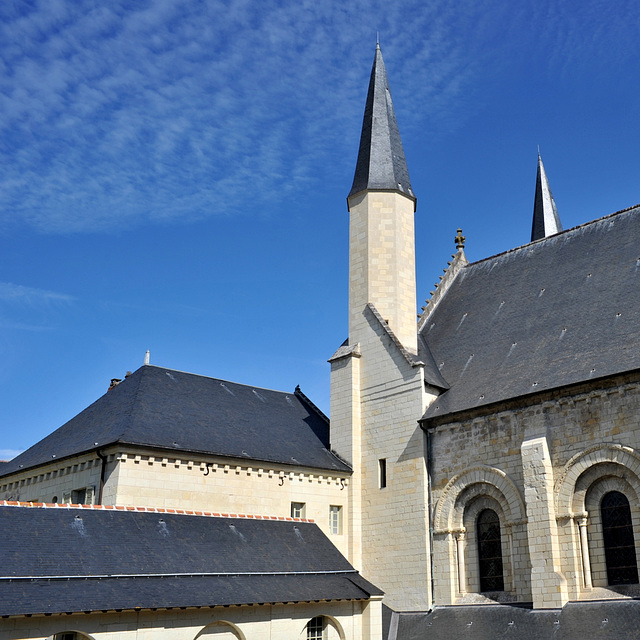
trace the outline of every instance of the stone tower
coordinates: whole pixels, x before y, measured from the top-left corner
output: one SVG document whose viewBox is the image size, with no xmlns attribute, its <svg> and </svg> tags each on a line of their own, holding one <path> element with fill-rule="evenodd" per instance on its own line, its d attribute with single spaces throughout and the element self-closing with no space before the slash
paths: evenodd
<svg viewBox="0 0 640 640">
<path fill-rule="evenodd" d="M 354 472 L 349 486 L 351 510 L 347 519 L 350 560 L 386 592 L 385 603 L 402 609 L 425 610 L 430 606 L 429 585 L 428 491 L 424 435 L 417 423 L 432 395 L 424 380 L 424 366 L 418 352 L 415 273 L 414 218 L 416 199 L 412 190 L 381 51 L 377 45 L 369 86 L 355 175 L 348 201 L 350 217 L 349 338 L 331 358 L 331 447 L 352 465 Z"/>
<path fill-rule="evenodd" d="M 362 328 L 362 310 L 367 303 L 373 303 L 378 311 L 405 348 L 413 354 L 417 353 L 415 256 L 414 239 L 414 216 L 416 200 L 411 187 L 408 170 L 392 102 L 385 68 L 380 49 L 377 45 L 366 104 L 359 151 L 353 184 L 348 199 L 350 219 L 349 326 L 349 337 L 357 342 Z"/>
</svg>

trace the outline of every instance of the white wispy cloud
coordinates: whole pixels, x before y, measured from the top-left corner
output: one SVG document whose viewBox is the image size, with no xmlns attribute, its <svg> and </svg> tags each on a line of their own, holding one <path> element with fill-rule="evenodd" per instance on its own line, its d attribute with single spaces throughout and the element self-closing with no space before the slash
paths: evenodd
<svg viewBox="0 0 640 640">
<path fill-rule="evenodd" d="M 417 0 L 339 2 L 230 0 L 195 3 L 188 0 L 151 0 L 143 5 L 131 1 L 52 0 L 32 4 L 0 3 L 0 225 L 11 225 L 16 219 L 50 232 L 110 229 L 150 221 L 243 213 L 248 203 L 274 210 L 277 203 L 299 204 L 306 189 L 321 187 L 323 181 L 344 181 L 353 164 L 375 34 L 379 31 L 387 62 L 393 65 L 392 90 L 397 104 L 402 103 L 401 127 L 410 132 L 426 125 L 434 129 L 459 126 L 475 108 L 473 86 L 479 69 L 487 65 L 487 48 L 505 52 L 505 65 L 514 42 L 508 38 L 510 22 L 526 20 L 538 3 L 524 1 L 518 10 L 500 2 Z"/>
<path fill-rule="evenodd" d="M 334 167 L 328 156 L 345 149 L 344 138 L 357 136 L 365 87 L 362 82 L 373 54 L 375 25 L 365 23 L 353 32 L 355 22 L 367 22 L 369 7 L 366 3 L 257 3 L 240 0 L 204 3 L 153 0 L 140 9 L 136 3 L 46 2 L 12 15 L 17 9 L 1 7 L 0 58 L 5 62 L 0 87 L 0 161 L 5 169 L 0 185 L 0 212 L 6 226 L 16 216 L 43 230 L 58 231 L 103 229 L 146 221 L 242 212 L 248 200 L 274 204 L 288 200 L 323 177 L 353 164 L 353 139 L 343 166 Z M 400 29 L 391 15 L 385 30 L 391 43 Z M 365 57 L 364 70 L 353 66 Z"/>
<path fill-rule="evenodd" d="M 68 304 L 74 301 L 73 297 L 69 295 L 25 286 L 6 282 L 0 282 L 0 303 L 4 303 L 33 306 L 45 306 L 61 304 Z"/>
</svg>

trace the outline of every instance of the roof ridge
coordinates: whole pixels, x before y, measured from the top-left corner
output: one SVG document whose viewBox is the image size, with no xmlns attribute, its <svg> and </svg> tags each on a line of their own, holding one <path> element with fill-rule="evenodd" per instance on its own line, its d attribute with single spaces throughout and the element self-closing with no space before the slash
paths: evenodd
<svg viewBox="0 0 640 640">
<path fill-rule="evenodd" d="M 287 395 L 293 395 L 291 392 L 274 389 L 251 384 L 243 383 L 208 375 L 200 374 L 178 369 L 162 366 L 149 364 L 147 365 L 142 365 L 135 373 L 144 367 L 149 367 L 183 374 L 200 378 L 204 378 L 247 388 L 272 392 Z"/>
<path fill-rule="evenodd" d="M 330 422 L 329 417 L 303 393 L 300 388 L 300 385 L 297 385 L 294 391 L 294 396 L 299 398 L 301 402 L 316 412 L 320 418 L 322 418 L 328 425 Z"/>
<path fill-rule="evenodd" d="M 557 238 L 574 232 L 585 227 L 599 223 L 615 216 L 629 212 L 640 207 L 640 203 L 590 221 L 583 223 L 562 231 L 556 234 L 527 243 L 469 263 L 468 266 L 473 266 L 526 248 L 530 246 L 545 242 L 553 238 Z"/>
<path fill-rule="evenodd" d="M 42 508 L 61 509 L 96 510 L 127 512 L 156 513 L 176 515 L 182 515 L 242 519 L 246 519 L 311 523 L 316 523 L 313 519 L 266 515 L 226 513 L 200 510 L 170 509 L 172 508 L 114 505 L 88 505 L 71 503 L 56 503 L 30 502 L 7 500 L 0 500 L 0 507 Z"/>
<path fill-rule="evenodd" d="M 418 319 L 418 332 L 420 333 L 426 322 L 433 313 L 444 296 L 455 280 L 460 270 L 469 264 L 464 251 L 463 247 L 460 247 L 456 253 L 452 255 L 453 261 L 449 261 L 446 269 L 444 269 L 444 276 L 440 276 L 440 282 L 434 284 L 436 290 L 430 292 L 432 298 L 427 298 Z"/>
<path fill-rule="evenodd" d="M 325 575 L 344 575 L 348 580 L 348 575 L 359 575 L 359 570 L 353 569 L 326 570 L 288 571 L 238 571 L 216 572 L 184 572 L 150 573 L 108 574 L 33 575 L 23 576 L 10 575 L 6 576 L 0 575 L 0 580 L 4 581 L 19 582 L 39 580 L 52 581 L 91 580 L 141 578 L 202 577 L 273 576 L 293 576 L 310 575 L 314 576 Z M 354 586 L 359 586 L 354 582 Z"/>
<path fill-rule="evenodd" d="M 404 347 L 391 328 L 378 311 L 373 303 L 369 302 L 365 308 L 369 310 L 376 319 L 381 327 L 387 334 L 407 361 L 412 366 L 424 366 L 424 362 L 419 358 L 417 354 L 413 354 Z"/>
<path fill-rule="evenodd" d="M 116 439 L 106 445 L 114 444 L 122 440 L 125 434 L 130 430 L 135 419 L 136 407 L 139 405 L 138 400 L 140 389 L 144 375 L 144 369 L 145 365 L 142 365 L 135 373 L 140 371 L 140 375 L 137 381 L 137 386 L 135 392 L 131 401 L 131 405 L 128 414 L 128 421 L 125 421 Z M 122 381 L 122 383 L 133 376 L 133 374 Z"/>
</svg>

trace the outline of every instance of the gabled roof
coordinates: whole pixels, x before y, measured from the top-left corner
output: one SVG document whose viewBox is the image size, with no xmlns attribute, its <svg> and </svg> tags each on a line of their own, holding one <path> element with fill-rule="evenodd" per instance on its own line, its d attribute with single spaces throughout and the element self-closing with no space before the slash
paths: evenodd
<svg viewBox="0 0 640 640">
<path fill-rule="evenodd" d="M 373 64 L 365 109 L 359 150 L 353 184 L 348 198 L 366 190 L 383 190 L 400 191 L 415 200 L 410 182 L 408 169 L 392 102 L 385 66 L 379 45 L 377 45 Z"/>
<path fill-rule="evenodd" d="M 562 231 L 562 227 L 555 202 L 551 190 L 540 154 L 538 154 L 538 162 L 532 228 L 531 241 L 541 239 Z"/>
<path fill-rule="evenodd" d="M 451 388 L 433 402 L 423 417 L 431 418 L 564 386 L 640 369 L 640 351 L 634 346 L 640 343 L 640 205 L 464 267 L 421 330 L 440 372 Z"/>
<path fill-rule="evenodd" d="M 0 506 L 0 615 L 15 615 L 142 608 L 187 607 L 342 599 L 365 599 L 382 593 L 361 577 L 314 523 L 303 521 L 278 521 L 213 517 L 100 509 L 60 508 L 11 506 Z"/>
<path fill-rule="evenodd" d="M 111 444 L 136 445 L 178 452 L 191 452 L 339 471 L 350 471 L 349 467 L 329 451 L 329 426 L 327 418 L 299 392 L 287 393 L 263 389 L 149 365 L 144 365 L 64 425 L 1 468 L 0 473 L 4 475 L 74 455 L 103 448 Z"/>
</svg>

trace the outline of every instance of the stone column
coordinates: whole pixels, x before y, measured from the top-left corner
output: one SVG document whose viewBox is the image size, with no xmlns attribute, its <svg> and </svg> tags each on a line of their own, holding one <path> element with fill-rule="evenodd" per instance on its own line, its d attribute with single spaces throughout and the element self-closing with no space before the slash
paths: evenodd
<svg viewBox="0 0 640 640">
<path fill-rule="evenodd" d="M 459 593 L 462 594 L 466 594 L 467 590 L 466 568 L 465 549 L 465 532 L 459 532 L 456 537 L 457 555 L 457 565 Z"/>
<path fill-rule="evenodd" d="M 561 557 L 555 511 L 553 487 L 554 480 L 547 439 L 544 435 L 532 434 L 523 441 L 521 448 L 527 518 L 527 533 L 531 565 L 531 584 L 534 608 L 562 608 L 568 600 L 566 580 L 561 571 Z"/>
<path fill-rule="evenodd" d="M 587 530 L 587 517 L 581 517 L 578 521 L 580 536 L 580 541 L 582 564 L 584 579 L 584 587 L 589 590 L 592 589 L 592 585 L 590 561 Z"/>
</svg>

